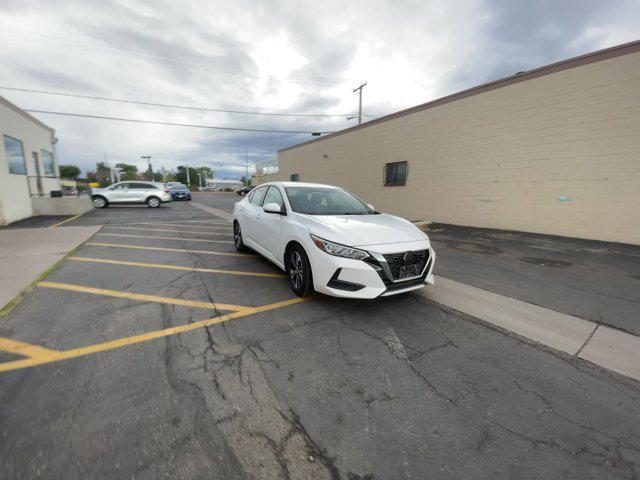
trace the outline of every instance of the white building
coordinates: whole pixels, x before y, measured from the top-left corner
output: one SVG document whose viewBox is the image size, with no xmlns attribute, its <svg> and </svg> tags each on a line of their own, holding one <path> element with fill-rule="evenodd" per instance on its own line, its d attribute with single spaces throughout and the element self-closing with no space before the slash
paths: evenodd
<svg viewBox="0 0 640 480">
<path fill-rule="evenodd" d="M 231 189 L 235 190 L 243 187 L 245 185 L 240 180 L 226 179 L 215 179 L 206 179 L 206 189 L 210 190 L 221 191 L 227 189 Z"/>
<path fill-rule="evenodd" d="M 39 213 L 38 197 L 50 197 L 52 191 L 59 191 L 61 188 L 55 150 L 55 141 L 54 130 L 0 96 L 0 225 L 8 224 Z"/>
</svg>

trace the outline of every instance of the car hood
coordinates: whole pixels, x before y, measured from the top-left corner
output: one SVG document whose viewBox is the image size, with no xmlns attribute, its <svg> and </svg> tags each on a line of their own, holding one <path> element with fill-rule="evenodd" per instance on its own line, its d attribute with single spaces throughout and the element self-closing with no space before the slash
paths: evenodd
<svg viewBox="0 0 640 480">
<path fill-rule="evenodd" d="M 428 240 L 427 235 L 410 222 L 402 218 L 386 214 L 362 215 L 342 215 L 336 216 L 320 215 L 314 216 L 301 214 L 297 214 L 300 221 L 315 235 L 324 239 L 345 245 L 361 247 L 394 243 L 411 242 Z"/>
</svg>

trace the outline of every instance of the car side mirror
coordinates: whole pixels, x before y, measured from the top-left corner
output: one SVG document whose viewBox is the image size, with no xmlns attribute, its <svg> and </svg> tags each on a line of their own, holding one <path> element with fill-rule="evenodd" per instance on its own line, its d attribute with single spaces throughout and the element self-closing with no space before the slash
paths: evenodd
<svg viewBox="0 0 640 480">
<path fill-rule="evenodd" d="M 375 211 L 375 209 L 374 205 L 371 204 L 367 204 L 368 207 L 373 211 Z"/>
<path fill-rule="evenodd" d="M 264 212 L 269 213 L 282 214 L 283 212 L 281 206 L 276 203 L 268 203 L 263 206 L 263 208 Z"/>
</svg>

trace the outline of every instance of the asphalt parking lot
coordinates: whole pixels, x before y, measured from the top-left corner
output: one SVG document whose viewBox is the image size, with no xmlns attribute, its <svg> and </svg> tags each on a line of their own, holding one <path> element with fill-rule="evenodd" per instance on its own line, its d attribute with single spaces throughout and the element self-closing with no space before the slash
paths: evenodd
<svg viewBox="0 0 640 480">
<path fill-rule="evenodd" d="M 538 478 L 637 478 L 640 474 L 640 385 L 634 381 L 528 343 L 411 294 L 368 301 L 350 301 L 323 297 L 300 299 L 292 294 L 281 271 L 260 257 L 235 253 L 229 222 L 185 202 L 175 202 L 156 210 L 132 206 L 93 211 L 65 225 L 104 225 L 100 232 L 65 260 L 6 317 L 0 319 L 0 478 L 176 478 L 255 479 Z M 228 212 L 238 197 L 226 194 L 199 194 L 193 201 Z"/>
</svg>

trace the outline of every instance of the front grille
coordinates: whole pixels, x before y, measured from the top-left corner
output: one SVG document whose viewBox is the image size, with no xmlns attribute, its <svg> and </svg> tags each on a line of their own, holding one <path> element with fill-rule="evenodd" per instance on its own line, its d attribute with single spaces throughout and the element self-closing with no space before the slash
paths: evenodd
<svg viewBox="0 0 640 480">
<path fill-rule="evenodd" d="M 429 258 L 429 250 L 425 249 L 425 250 L 405 252 L 383 255 L 388 264 L 394 280 L 398 279 L 401 266 L 418 265 L 418 272 L 421 274 Z"/>
</svg>

